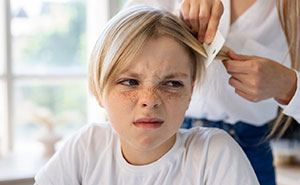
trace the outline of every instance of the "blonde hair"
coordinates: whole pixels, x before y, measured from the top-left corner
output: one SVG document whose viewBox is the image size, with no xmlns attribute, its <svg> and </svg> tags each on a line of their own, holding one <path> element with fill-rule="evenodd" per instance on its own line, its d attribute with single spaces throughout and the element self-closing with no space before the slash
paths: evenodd
<svg viewBox="0 0 300 185">
<path fill-rule="evenodd" d="M 165 11 L 143 6 L 136 6 L 121 12 L 111 19 L 96 43 L 91 56 L 89 66 L 89 88 L 92 94 L 99 100 L 106 91 L 117 73 L 118 74 L 130 63 L 132 59 L 149 39 L 164 36 L 168 36 L 172 38 L 184 47 L 190 55 L 192 64 L 192 79 L 196 86 L 200 82 L 204 67 L 203 62 L 201 62 L 201 55 L 205 55 L 205 52 L 200 42 L 194 37 L 190 28 L 181 20 L 177 17 Z"/>
<path fill-rule="evenodd" d="M 291 64 L 291 68 L 300 71 L 300 1 L 298 0 L 277 0 L 277 8 L 281 25 L 283 29 L 286 39 L 288 45 Z M 270 132 L 267 138 L 269 138 L 272 136 L 276 133 L 277 133 L 277 138 L 280 138 L 285 132 L 289 126 L 292 120 L 292 117 L 285 117 L 281 109 L 277 118 L 273 124 Z M 281 128 L 280 132 L 279 128 Z M 276 132 L 279 131 L 278 133 Z"/>
</svg>

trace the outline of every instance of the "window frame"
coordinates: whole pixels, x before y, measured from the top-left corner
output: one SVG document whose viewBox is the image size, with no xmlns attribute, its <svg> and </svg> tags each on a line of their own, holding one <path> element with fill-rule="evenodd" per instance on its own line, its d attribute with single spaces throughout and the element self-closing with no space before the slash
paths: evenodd
<svg viewBox="0 0 300 185">
<path fill-rule="evenodd" d="M 12 140 L 13 134 L 12 130 L 13 130 L 12 120 L 13 116 L 12 106 L 13 104 L 11 96 L 12 90 L 12 86 L 13 80 L 12 82 L 11 63 L 11 49 L 10 32 L 11 34 L 10 25 L 10 4 L 9 0 L 3 0 L 0 5 L 1 13 L 0 17 L 1 19 L 1 29 L 0 33 L 1 33 L 0 37 L 2 37 L 3 41 L 0 46 L 3 53 L 0 60 L 4 63 L 3 66 L 3 74 L 1 75 L 1 79 L 4 83 L 3 92 L 4 95 L 3 100 L 4 111 L 3 123 L 1 124 L 2 128 L 0 130 L 2 130 L 1 135 L 1 150 L 4 154 L 13 149 Z"/>
<path fill-rule="evenodd" d="M 12 65 L 12 46 L 11 23 L 11 5 L 10 7 L 11 0 L 0 1 L 0 25 L 4 25 L 0 27 L 0 37 L 4 42 L 0 43 L 0 48 L 3 52 L 3 56 L 0 55 L 0 62 L 4 62 L 3 69 L 3 74 L 0 74 L 0 79 L 3 83 L 4 96 L 3 99 L 4 112 L 2 113 L 4 116 L 0 122 L 0 144 L 0 155 L 8 154 L 14 150 L 14 117 L 14 92 L 13 88 L 15 83 L 19 80 L 24 80 L 29 81 L 39 79 L 37 80 L 52 79 L 69 80 L 74 81 L 79 79 L 82 80 L 87 80 L 87 75 L 78 74 L 42 75 L 23 75 L 13 74 Z M 107 22 L 121 7 L 121 0 L 86 0 L 87 16 L 86 34 L 87 36 L 87 56 L 89 57 L 94 44 L 100 32 Z M 103 116 L 96 118 L 92 115 L 97 115 L 90 112 L 95 112 L 95 99 L 90 97 L 87 93 L 88 105 L 88 116 L 88 122 L 95 121 L 95 119 L 103 121 Z M 100 16 L 102 20 L 98 20 Z M 96 26 L 95 22 L 99 23 Z M 98 112 L 101 109 L 97 109 Z"/>
</svg>

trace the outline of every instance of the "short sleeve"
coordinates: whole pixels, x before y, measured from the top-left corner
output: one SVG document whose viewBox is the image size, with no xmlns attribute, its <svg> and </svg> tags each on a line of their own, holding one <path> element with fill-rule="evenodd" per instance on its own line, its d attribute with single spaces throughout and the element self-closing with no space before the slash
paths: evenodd
<svg viewBox="0 0 300 185">
<path fill-rule="evenodd" d="M 35 177 L 35 180 L 38 185 L 68 185 L 72 184 L 73 185 L 77 185 L 81 184 L 82 178 L 81 174 L 83 173 L 84 164 L 85 156 L 85 148 L 82 139 L 82 132 L 80 132 L 75 135 L 69 138 L 63 145 L 48 162 L 38 173 Z"/>
<path fill-rule="evenodd" d="M 207 156 L 206 168 L 205 172 L 204 179 L 206 185 L 221 185 L 219 184 L 228 185 L 259 185 L 257 178 L 253 169 L 247 157 L 242 150 L 238 144 L 225 132 L 220 130 L 216 135 L 212 136 L 209 145 Z"/>
</svg>

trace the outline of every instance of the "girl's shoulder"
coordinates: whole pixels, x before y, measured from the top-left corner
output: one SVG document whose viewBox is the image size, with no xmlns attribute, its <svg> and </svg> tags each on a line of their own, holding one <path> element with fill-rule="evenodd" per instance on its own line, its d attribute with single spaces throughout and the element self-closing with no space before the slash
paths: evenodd
<svg viewBox="0 0 300 185">
<path fill-rule="evenodd" d="M 227 151 L 232 152 L 236 152 L 240 153 L 241 150 L 239 146 L 230 135 L 223 130 L 216 128 L 195 127 L 191 129 L 180 129 L 178 133 L 178 135 L 181 139 L 184 145 L 187 150 L 193 151 L 193 153 L 202 153 L 206 155 L 208 153 L 217 153 Z"/>
<path fill-rule="evenodd" d="M 109 143 L 115 135 L 115 133 L 113 129 L 109 123 L 107 122 L 105 123 L 92 123 L 85 126 L 80 129 L 73 137 L 74 138 L 78 139 L 82 143 L 87 146 L 91 144 L 98 143 L 100 144 L 98 145 L 104 145 Z"/>
<path fill-rule="evenodd" d="M 212 128 L 202 127 L 197 126 L 190 129 L 180 129 L 178 133 L 180 136 L 188 140 L 194 140 L 203 142 L 207 142 L 215 138 L 221 138 L 228 139 L 228 136 L 230 139 L 230 137 L 224 130 L 216 128 Z"/>
</svg>

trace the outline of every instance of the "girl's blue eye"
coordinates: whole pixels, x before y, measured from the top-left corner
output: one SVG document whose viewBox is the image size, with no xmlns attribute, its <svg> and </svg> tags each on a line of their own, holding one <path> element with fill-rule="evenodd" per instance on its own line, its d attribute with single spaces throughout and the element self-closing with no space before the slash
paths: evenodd
<svg viewBox="0 0 300 185">
<path fill-rule="evenodd" d="M 166 85 L 170 87 L 180 87 L 184 85 L 180 82 L 178 81 L 169 81 L 165 83 L 167 84 Z"/>
<path fill-rule="evenodd" d="M 122 85 L 131 86 L 139 85 L 137 80 L 131 79 L 126 79 L 128 80 L 124 80 L 120 82 Z"/>
</svg>

